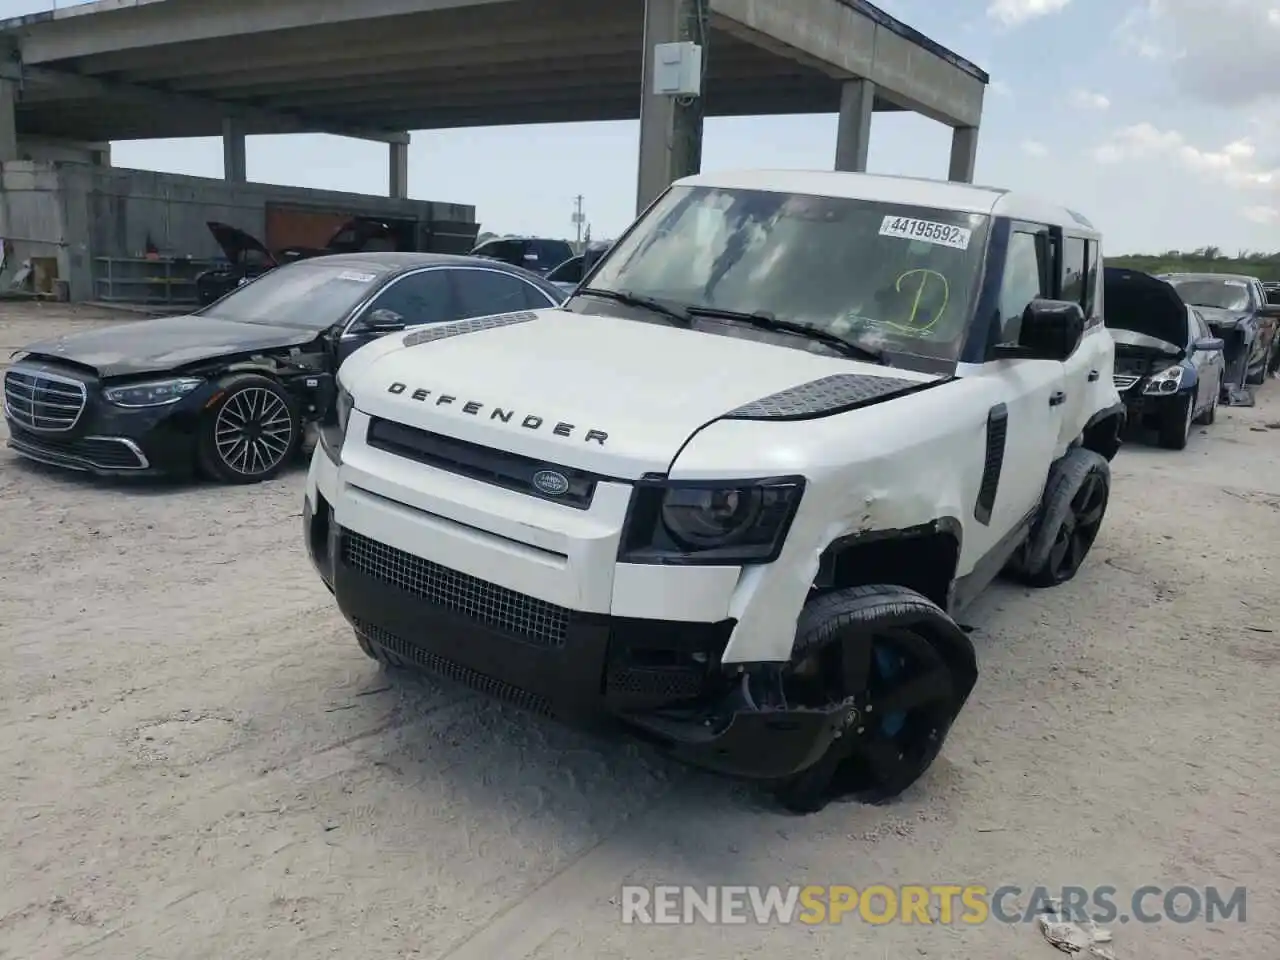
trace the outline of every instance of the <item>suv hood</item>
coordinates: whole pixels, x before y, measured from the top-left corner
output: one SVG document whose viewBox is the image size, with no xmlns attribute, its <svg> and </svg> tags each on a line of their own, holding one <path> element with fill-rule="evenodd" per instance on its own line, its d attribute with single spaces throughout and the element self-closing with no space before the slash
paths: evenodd
<svg viewBox="0 0 1280 960">
<path fill-rule="evenodd" d="M 297 328 L 243 323 L 200 316 L 181 316 L 147 320 L 86 331 L 27 345 L 23 351 L 54 361 L 69 362 L 94 369 L 101 378 L 170 372 L 200 361 L 304 344 L 319 336 L 316 332 Z"/>
<path fill-rule="evenodd" d="M 887 380 L 887 390 L 874 403 L 940 378 L 748 339 L 617 318 L 553 309 L 449 324 L 395 338 L 398 350 L 386 339 L 354 354 L 340 374 L 361 412 L 539 460 L 630 481 L 648 473 L 665 473 L 693 433 L 743 405 L 834 374 L 856 374 Z"/>
</svg>

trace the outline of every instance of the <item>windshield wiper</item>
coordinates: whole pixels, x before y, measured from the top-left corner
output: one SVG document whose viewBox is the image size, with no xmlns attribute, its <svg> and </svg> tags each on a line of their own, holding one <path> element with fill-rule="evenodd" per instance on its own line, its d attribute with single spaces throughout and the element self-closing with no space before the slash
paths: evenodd
<svg viewBox="0 0 1280 960">
<path fill-rule="evenodd" d="M 872 348 L 860 345 L 830 332 L 814 327 L 782 320 L 765 311 L 751 312 L 737 311 L 708 306 L 687 306 L 686 313 L 692 317 L 704 317 L 742 322 L 764 330 L 801 336 L 831 347 L 847 356 L 879 364 L 886 364 L 883 353 Z"/>
<path fill-rule="evenodd" d="M 610 300 L 627 305 L 642 308 L 674 320 L 684 327 L 690 326 L 691 319 L 688 313 L 653 298 L 627 292 L 588 287 L 575 291 L 579 295 L 588 295 Z"/>
</svg>

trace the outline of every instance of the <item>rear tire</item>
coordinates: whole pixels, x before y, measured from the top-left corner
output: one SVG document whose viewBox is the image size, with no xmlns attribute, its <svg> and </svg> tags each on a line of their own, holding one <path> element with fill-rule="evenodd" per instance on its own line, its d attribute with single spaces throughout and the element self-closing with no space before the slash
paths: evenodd
<svg viewBox="0 0 1280 960">
<path fill-rule="evenodd" d="M 1018 557 L 1006 570 L 1028 586 L 1043 588 L 1060 585 L 1074 578 L 1097 537 L 1109 503 L 1110 467 L 1106 459 L 1094 452 L 1078 447 L 1069 452 L 1051 472 L 1039 518 Z"/>
<path fill-rule="evenodd" d="M 244 374 L 232 377 L 222 384 L 222 395 L 206 413 L 199 426 L 198 447 L 198 462 L 203 475 L 220 482 L 230 484 L 257 483 L 274 478 L 295 457 L 301 441 L 301 425 L 293 400 L 280 384 L 268 377 L 256 374 Z"/>
<path fill-rule="evenodd" d="M 792 660 L 782 678 L 788 704 L 824 708 L 842 704 L 848 708 L 844 729 L 814 765 L 771 784 L 780 805 L 795 813 L 815 813 L 834 799 L 845 797 L 868 803 L 881 803 L 900 795 L 927 771 L 940 751 L 951 726 L 976 682 L 976 662 L 968 638 L 942 609 L 918 593 L 895 585 L 867 585 L 831 592 L 810 600 L 800 615 Z"/>
</svg>

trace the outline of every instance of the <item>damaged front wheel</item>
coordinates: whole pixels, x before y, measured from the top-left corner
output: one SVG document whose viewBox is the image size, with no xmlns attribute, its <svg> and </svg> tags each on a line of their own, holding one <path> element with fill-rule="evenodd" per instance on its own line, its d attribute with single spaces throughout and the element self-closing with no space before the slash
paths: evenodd
<svg viewBox="0 0 1280 960">
<path fill-rule="evenodd" d="M 787 809 L 803 813 L 818 811 L 833 799 L 848 797 L 873 804 L 894 798 L 914 783 L 932 764 L 976 680 L 975 658 L 966 634 L 936 605 L 918 593 L 895 585 L 868 585 L 836 591 L 814 598 L 801 613 L 792 661 L 782 673 L 780 694 L 789 704 L 820 708 L 842 705 L 846 708 L 843 728 L 828 750 L 812 766 L 774 784 L 775 795 Z"/>
</svg>

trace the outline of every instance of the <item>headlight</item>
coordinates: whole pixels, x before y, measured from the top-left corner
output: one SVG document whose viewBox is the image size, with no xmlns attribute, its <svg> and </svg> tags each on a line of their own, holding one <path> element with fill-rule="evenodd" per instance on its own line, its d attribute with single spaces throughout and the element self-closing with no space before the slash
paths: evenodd
<svg viewBox="0 0 1280 960">
<path fill-rule="evenodd" d="M 767 563 L 777 558 L 805 487 L 801 478 L 780 478 L 734 482 L 684 482 L 655 477 L 642 479 L 635 490 L 619 557 L 623 562 L 728 564 L 733 563 Z"/>
<path fill-rule="evenodd" d="M 1144 394 L 1168 394 L 1175 393 L 1180 389 L 1184 371 L 1183 367 L 1176 365 L 1164 370 L 1149 379 L 1143 390 Z"/>
<path fill-rule="evenodd" d="M 122 407 L 137 408 L 160 406 L 175 403 L 206 382 L 199 378 L 177 378 L 108 388 L 104 391 L 104 395 L 109 402 Z"/>
<path fill-rule="evenodd" d="M 324 418 L 319 427 L 319 443 L 331 461 L 338 465 L 341 461 L 341 452 L 350 415 L 354 405 L 353 397 L 338 381 L 336 385 L 336 395 L 334 401 L 332 416 Z"/>
<path fill-rule="evenodd" d="M 337 387 L 337 393 L 335 401 L 335 413 L 339 430 L 343 434 L 345 434 L 350 414 L 354 406 L 354 401 L 350 393 L 338 382 Z"/>
</svg>

